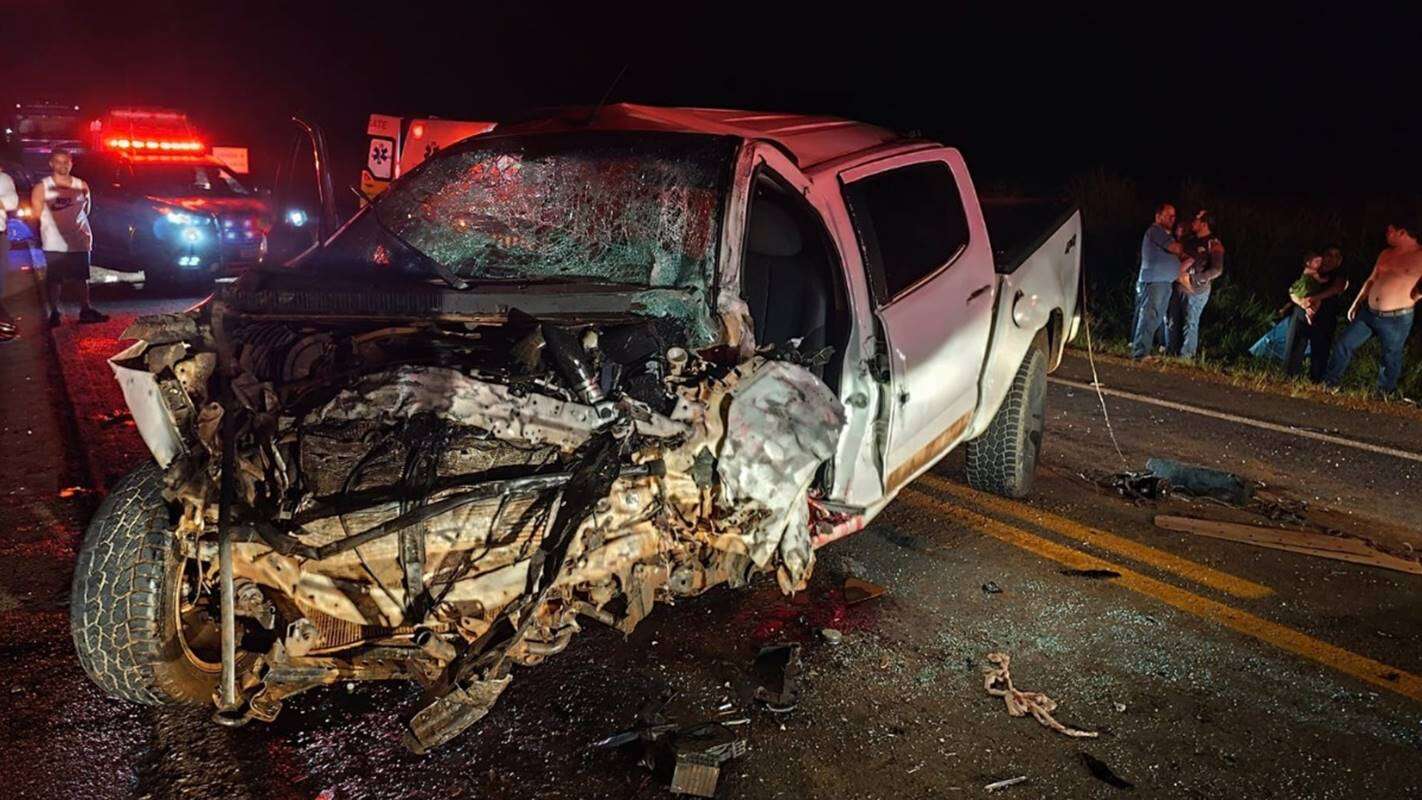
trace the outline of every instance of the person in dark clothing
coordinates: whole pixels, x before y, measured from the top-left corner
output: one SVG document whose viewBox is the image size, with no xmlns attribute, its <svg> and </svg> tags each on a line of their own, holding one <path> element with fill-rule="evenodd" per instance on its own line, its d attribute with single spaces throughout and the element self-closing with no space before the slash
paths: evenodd
<svg viewBox="0 0 1422 800">
<path fill-rule="evenodd" d="M 1312 381 L 1321 383 L 1326 370 L 1339 315 L 1342 309 L 1341 294 L 1347 289 L 1348 283 L 1340 269 L 1343 260 L 1340 247 L 1330 245 L 1321 255 L 1311 252 L 1305 255 L 1303 275 L 1290 287 L 1290 300 L 1293 305 L 1285 348 L 1285 373 L 1292 377 L 1301 373 L 1305 348 L 1309 353 L 1309 374 Z"/>
<path fill-rule="evenodd" d="M 0 342 L 12 340 L 18 336 L 18 329 L 13 319 L 6 310 L 3 303 L 5 293 L 6 275 L 10 268 L 9 260 L 10 244 L 7 231 L 9 214 L 16 211 L 18 207 L 18 195 L 12 178 L 0 168 Z"/>
<path fill-rule="evenodd" d="M 1171 309 L 1167 325 L 1167 353 L 1187 359 L 1194 358 L 1198 350 L 1200 322 L 1203 311 L 1210 298 L 1212 282 L 1223 273 L 1224 247 L 1213 229 L 1215 216 L 1209 211 L 1201 208 L 1190 222 L 1190 234 L 1182 243 L 1182 258 L 1180 274 L 1172 287 Z"/>
</svg>

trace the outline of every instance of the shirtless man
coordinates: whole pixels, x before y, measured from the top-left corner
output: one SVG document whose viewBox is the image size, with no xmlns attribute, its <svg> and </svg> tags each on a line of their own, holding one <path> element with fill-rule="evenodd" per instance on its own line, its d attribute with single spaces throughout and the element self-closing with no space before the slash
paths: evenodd
<svg viewBox="0 0 1422 800">
<path fill-rule="evenodd" d="M 1385 395 L 1395 392 L 1402 372 L 1404 347 L 1415 317 L 1415 306 L 1422 296 L 1422 250 L 1415 232 L 1422 229 L 1417 223 L 1402 224 L 1394 221 L 1386 230 L 1387 248 L 1381 253 L 1371 274 L 1362 286 L 1347 314 L 1350 324 L 1334 345 L 1329 360 L 1325 381 L 1330 386 L 1338 386 L 1356 350 L 1375 333 L 1382 343 L 1382 360 L 1377 388 Z"/>
</svg>

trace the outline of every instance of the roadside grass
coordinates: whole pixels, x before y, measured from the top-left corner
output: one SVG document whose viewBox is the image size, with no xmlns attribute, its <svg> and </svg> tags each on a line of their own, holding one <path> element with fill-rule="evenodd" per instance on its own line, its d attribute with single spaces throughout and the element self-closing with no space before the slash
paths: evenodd
<svg viewBox="0 0 1422 800">
<path fill-rule="evenodd" d="M 1217 217 L 1216 231 L 1228 249 L 1224 275 L 1216 282 L 1201 324 L 1199 359 L 1193 362 L 1170 359 L 1170 369 L 1190 369 L 1227 378 L 1231 385 L 1351 404 L 1377 405 L 1372 392 L 1378 376 L 1380 347 L 1374 338 L 1359 350 L 1345 376 L 1342 391 L 1336 395 L 1307 381 L 1285 377 L 1279 362 L 1254 358 L 1248 349 L 1276 323 L 1278 311 L 1288 303 L 1287 287 L 1299 276 L 1303 252 L 1337 242 L 1346 256 L 1344 269 L 1352 284 L 1345 298 L 1350 300 L 1382 248 L 1389 205 L 1385 198 L 1348 205 L 1329 205 L 1330 198 L 1224 195 L 1199 182 L 1186 180 L 1173 195 L 1160 198 L 1147 194 L 1133 179 L 1098 169 L 1075 178 L 1068 189 L 1083 209 L 1085 268 L 1092 333 L 1099 351 L 1127 356 L 1141 240 L 1155 203 L 1164 198 L 1176 204 L 1183 220 L 1200 208 L 1209 208 Z M 1422 334 L 1409 339 L 1399 390 L 1409 398 L 1422 398 Z M 1348 323 L 1340 318 L 1339 334 Z"/>
</svg>

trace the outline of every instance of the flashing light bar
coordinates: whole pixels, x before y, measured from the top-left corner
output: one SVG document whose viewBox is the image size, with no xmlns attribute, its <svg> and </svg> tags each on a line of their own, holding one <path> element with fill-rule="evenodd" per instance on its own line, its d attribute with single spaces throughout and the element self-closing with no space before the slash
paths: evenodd
<svg viewBox="0 0 1422 800">
<path fill-rule="evenodd" d="M 128 151 L 163 152 L 201 152 L 205 150 L 205 146 L 202 142 L 195 140 L 167 140 L 116 138 L 110 138 L 105 142 L 110 149 Z"/>
</svg>

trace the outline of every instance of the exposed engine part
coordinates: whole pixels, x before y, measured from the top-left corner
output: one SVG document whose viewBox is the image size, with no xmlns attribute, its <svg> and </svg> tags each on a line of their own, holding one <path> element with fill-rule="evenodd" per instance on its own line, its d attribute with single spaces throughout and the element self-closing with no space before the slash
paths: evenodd
<svg viewBox="0 0 1422 800">
<path fill-rule="evenodd" d="M 209 566 L 231 563 L 232 615 L 281 635 L 245 638 L 270 649 L 223 660 L 234 676 L 230 721 L 273 718 L 285 697 L 340 680 L 407 678 L 428 687 L 428 702 L 410 721 L 406 741 L 418 752 L 440 744 L 483 717 L 508 684 L 515 666 L 530 666 L 566 650 L 587 618 L 629 632 L 661 601 L 697 594 L 719 584 L 742 585 L 757 571 L 772 571 L 786 592 L 802 587 L 813 569 L 809 496 L 818 467 L 832 454 L 845 418 L 838 401 L 806 368 L 758 357 L 732 368 L 712 364 L 645 327 L 559 326 L 532 320 L 473 326 L 244 321 L 218 304 L 212 316 L 152 322 L 162 343 L 138 343 L 114 359 L 115 371 L 132 385 L 135 420 L 168 449 L 165 497 L 174 505 L 183 551 Z M 230 548 L 217 546 L 218 531 L 230 530 Z M 223 346 L 231 357 L 217 368 Z"/>
<path fill-rule="evenodd" d="M 590 362 L 581 337 L 569 330 L 558 326 L 544 325 L 542 329 L 543 337 L 558 368 L 577 396 L 590 405 L 596 405 L 605 398 Z M 595 332 L 588 330 L 593 336 L 596 342 Z"/>
</svg>

